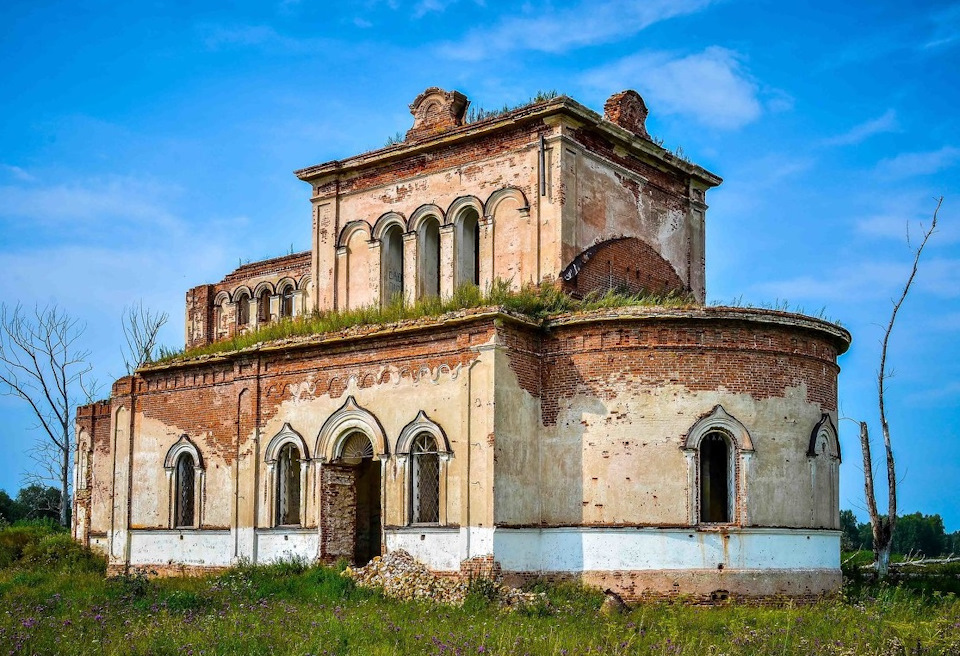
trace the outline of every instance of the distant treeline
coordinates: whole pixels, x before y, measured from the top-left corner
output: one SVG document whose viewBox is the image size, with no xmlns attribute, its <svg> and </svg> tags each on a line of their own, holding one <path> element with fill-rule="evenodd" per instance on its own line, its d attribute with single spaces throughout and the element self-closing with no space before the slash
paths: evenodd
<svg viewBox="0 0 960 656">
<path fill-rule="evenodd" d="M 896 554 L 917 554 L 929 557 L 953 554 L 960 554 L 960 531 L 946 534 L 942 518 L 938 514 L 926 515 L 919 512 L 899 516 L 897 522 L 893 539 L 892 552 Z M 846 552 L 861 549 L 872 550 L 873 546 L 871 527 L 869 523 L 859 523 L 852 510 L 842 510 L 840 516 L 842 533 L 842 547 Z"/>
<path fill-rule="evenodd" d="M 59 521 L 59 511 L 60 491 L 53 487 L 34 484 L 21 488 L 16 497 L 12 499 L 5 490 L 0 490 L 0 526 L 17 522 L 23 520 L 38 520 L 49 519 Z"/>
</svg>

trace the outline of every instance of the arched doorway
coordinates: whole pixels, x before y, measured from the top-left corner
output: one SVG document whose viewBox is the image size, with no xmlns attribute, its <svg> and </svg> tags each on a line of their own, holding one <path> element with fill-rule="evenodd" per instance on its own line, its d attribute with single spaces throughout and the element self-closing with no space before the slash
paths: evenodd
<svg viewBox="0 0 960 656">
<path fill-rule="evenodd" d="M 364 433 L 357 431 L 347 436 L 344 440 L 339 461 L 342 465 L 353 468 L 354 508 L 354 538 L 353 561 L 362 566 L 381 553 L 381 469 L 380 460 L 374 457 L 373 445 L 370 440 Z"/>
</svg>

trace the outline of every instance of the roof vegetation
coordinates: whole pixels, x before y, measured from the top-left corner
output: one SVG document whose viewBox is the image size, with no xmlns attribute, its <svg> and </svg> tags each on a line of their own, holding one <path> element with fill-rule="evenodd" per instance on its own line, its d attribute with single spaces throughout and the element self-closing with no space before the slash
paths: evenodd
<svg viewBox="0 0 960 656">
<path fill-rule="evenodd" d="M 498 280 L 484 293 L 475 285 L 460 286 L 449 299 L 429 297 L 408 305 L 398 298 L 385 307 L 369 306 L 350 310 L 321 312 L 268 324 L 252 331 L 210 344 L 186 350 L 172 350 L 161 346 L 159 359 L 151 364 L 164 364 L 200 356 L 238 351 L 263 343 L 292 338 L 334 333 L 361 326 L 383 325 L 412 320 L 434 318 L 469 309 L 484 308 L 497 309 L 527 317 L 538 322 L 560 314 L 633 306 L 686 308 L 697 305 L 692 296 L 673 293 L 665 295 L 645 294 L 632 294 L 614 290 L 601 294 L 589 294 L 581 299 L 574 298 L 554 285 L 526 286 L 519 290 L 511 290 L 509 282 Z"/>
</svg>

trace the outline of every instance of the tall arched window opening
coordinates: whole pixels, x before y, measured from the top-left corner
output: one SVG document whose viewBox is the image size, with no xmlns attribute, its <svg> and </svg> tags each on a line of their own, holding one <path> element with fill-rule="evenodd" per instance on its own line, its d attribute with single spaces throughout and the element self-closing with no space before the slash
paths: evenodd
<svg viewBox="0 0 960 656">
<path fill-rule="evenodd" d="M 386 229 L 382 237 L 381 256 L 381 268 L 382 276 L 381 285 L 382 295 L 381 302 L 384 307 L 394 302 L 402 302 L 404 293 L 403 271 L 404 267 L 402 228 L 398 225 L 393 225 Z"/>
<path fill-rule="evenodd" d="M 277 468 L 276 521 L 277 525 L 297 525 L 301 523 L 300 495 L 301 481 L 301 460 L 299 451 L 294 444 L 288 443 L 282 447 L 278 456 Z"/>
<path fill-rule="evenodd" d="M 258 321 L 261 323 L 268 323 L 271 318 L 270 302 L 271 298 L 271 294 L 269 290 L 263 290 L 260 295 L 258 301 Z"/>
<path fill-rule="evenodd" d="M 456 235 L 457 265 L 457 276 L 456 285 L 472 284 L 479 285 L 479 216 L 475 208 L 468 208 L 463 211 L 459 220 Z"/>
<path fill-rule="evenodd" d="M 280 311 L 281 317 L 288 318 L 292 318 L 294 311 L 294 291 L 292 286 L 286 286 L 281 292 L 281 304 Z"/>
<path fill-rule="evenodd" d="M 192 455 L 188 453 L 182 453 L 177 460 L 175 470 L 175 515 L 174 528 L 180 528 L 195 527 L 195 517 L 195 469 Z"/>
<path fill-rule="evenodd" d="M 250 301 L 249 296 L 245 293 L 237 295 L 236 302 L 236 308 L 237 325 L 240 327 L 246 327 L 249 323 L 249 311 Z"/>
<path fill-rule="evenodd" d="M 419 258 L 418 276 L 420 283 L 420 297 L 424 298 L 438 296 L 440 288 L 440 245 L 439 220 L 434 217 L 429 217 L 423 220 L 419 229 L 419 246 L 418 250 Z"/>
<path fill-rule="evenodd" d="M 411 448 L 412 467 L 411 484 L 411 523 L 439 523 L 440 471 L 439 455 L 436 441 L 431 435 L 424 433 L 416 438 Z"/>
<path fill-rule="evenodd" d="M 729 449 L 727 441 L 721 432 L 711 432 L 704 437 L 700 444 L 700 521 L 704 523 L 729 523 L 731 518 L 729 492 L 730 470 Z"/>
</svg>

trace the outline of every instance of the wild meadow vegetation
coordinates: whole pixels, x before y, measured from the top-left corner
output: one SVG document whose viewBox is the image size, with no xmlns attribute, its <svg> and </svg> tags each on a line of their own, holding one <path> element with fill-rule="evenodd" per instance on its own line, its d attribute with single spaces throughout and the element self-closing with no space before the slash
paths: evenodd
<svg viewBox="0 0 960 656">
<path fill-rule="evenodd" d="M 235 337 L 185 351 L 172 350 L 161 347 L 160 363 L 177 359 L 235 351 L 251 347 L 259 343 L 304 336 L 338 332 L 359 326 L 388 324 L 404 321 L 439 317 L 451 313 L 480 308 L 497 308 L 538 321 L 550 316 L 564 313 L 630 306 L 690 307 L 696 304 L 691 296 L 678 294 L 656 295 L 626 293 L 614 290 L 603 294 L 591 294 L 577 300 L 552 285 L 527 286 L 519 290 L 511 290 L 508 282 L 496 281 L 486 292 L 473 285 L 460 286 L 448 300 L 435 297 L 421 299 L 412 304 L 404 304 L 399 298 L 385 307 L 370 306 L 353 310 L 324 312 L 271 323 Z"/>
<path fill-rule="evenodd" d="M 601 592 L 570 585 L 538 585 L 550 601 L 519 611 L 503 611 L 489 602 L 488 586 L 476 585 L 463 608 L 386 599 L 375 591 L 358 588 L 335 568 L 296 562 L 256 567 L 241 565 L 217 576 L 157 579 L 138 574 L 106 578 L 104 561 L 47 524 L 0 529 L 0 654 L 532 654 L 711 654 L 748 655 L 761 654 L 960 654 L 960 600 L 956 597 L 960 569 L 947 566 L 896 585 L 870 583 L 853 568 L 840 597 L 810 605 L 754 606 L 731 603 L 705 608 L 680 601 L 634 605 L 626 614 L 603 615 Z"/>
</svg>

